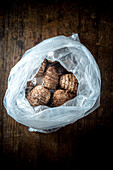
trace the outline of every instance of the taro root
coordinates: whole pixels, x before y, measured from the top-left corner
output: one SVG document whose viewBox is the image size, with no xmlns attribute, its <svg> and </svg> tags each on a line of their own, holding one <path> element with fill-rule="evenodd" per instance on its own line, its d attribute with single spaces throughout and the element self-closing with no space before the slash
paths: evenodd
<svg viewBox="0 0 113 170">
<path fill-rule="evenodd" d="M 54 66 L 49 66 L 46 71 L 44 78 L 43 77 L 44 86 L 48 88 L 49 89 L 56 89 L 57 85 L 58 85 L 59 75 L 59 74 Z"/>
<path fill-rule="evenodd" d="M 45 58 L 44 61 L 42 63 L 40 68 L 38 72 L 35 76 L 36 77 L 43 76 L 45 69 L 47 65 L 47 60 Z"/>
<path fill-rule="evenodd" d="M 78 85 L 78 81 L 74 75 L 75 74 L 64 74 L 66 75 L 62 75 L 60 78 L 60 83 L 59 83 L 61 87 L 69 92 L 74 93 L 78 92 L 77 91 Z"/>
<path fill-rule="evenodd" d="M 61 90 L 56 90 L 54 93 L 52 101 L 52 106 L 58 107 L 59 106 L 60 106 L 69 100 L 75 97 L 75 95 L 71 93 L 68 93 L 67 91 L 60 89 Z"/>
<path fill-rule="evenodd" d="M 28 100 L 31 106 L 48 105 L 47 104 L 49 101 L 51 96 L 51 92 L 47 89 L 41 85 L 39 85 L 34 88 L 33 89 L 29 94 L 27 97 Z"/>
<path fill-rule="evenodd" d="M 27 97 L 29 93 L 33 88 L 34 86 L 32 82 L 33 81 L 28 81 L 27 84 L 27 86 L 25 90 L 25 97 Z"/>
</svg>

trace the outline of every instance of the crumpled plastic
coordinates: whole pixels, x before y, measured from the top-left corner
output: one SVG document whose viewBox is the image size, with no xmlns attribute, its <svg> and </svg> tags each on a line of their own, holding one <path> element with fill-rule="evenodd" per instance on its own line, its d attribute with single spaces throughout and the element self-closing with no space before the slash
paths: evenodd
<svg viewBox="0 0 113 170">
<path fill-rule="evenodd" d="M 80 43 L 79 39 L 78 34 L 73 34 L 71 37 L 61 36 L 54 37 L 43 41 L 34 47 L 25 52 L 25 53 L 19 62 L 11 69 L 10 74 L 8 80 L 8 86 L 3 102 L 8 114 L 18 122 L 29 127 L 29 131 L 36 131 L 45 133 L 49 133 L 57 130 L 62 127 L 67 125 L 73 123 L 79 119 L 89 114 L 99 107 L 100 103 L 101 81 L 100 71 L 98 67 L 94 58 L 90 52 L 84 45 Z M 56 61 L 60 62 L 60 64 L 70 72 L 74 74 L 78 81 L 78 85 L 77 96 L 73 99 L 68 101 L 59 107 L 53 107 L 53 108 L 46 106 L 41 105 L 33 108 L 25 97 L 25 89 L 28 81 L 32 80 L 38 71 L 42 63 L 45 58 L 53 62 Z"/>
</svg>

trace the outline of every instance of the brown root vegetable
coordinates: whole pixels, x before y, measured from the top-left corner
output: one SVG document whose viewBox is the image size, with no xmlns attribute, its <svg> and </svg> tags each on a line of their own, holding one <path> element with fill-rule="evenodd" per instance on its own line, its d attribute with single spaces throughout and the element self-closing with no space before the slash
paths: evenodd
<svg viewBox="0 0 113 170">
<path fill-rule="evenodd" d="M 49 66 L 46 71 L 44 78 L 43 77 L 44 86 L 48 88 L 49 89 L 56 89 L 57 85 L 58 85 L 59 75 L 59 74 L 54 66 Z"/>
<path fill-rule="evenodd" d="M 28 100 L 31 106 L 48 105 L 47 104 L 49 101 L 51 96 L 51 92 L 47 89 L 41 85 L 39 85 L 37 86 L 31 91 L 27 97 Z"/>
<path fill-rule="evenodd" d="M 33 81 L 28 81 L 27 84 L 27 86 L 25 90 L 25 97 L 27 97 L 29 93 L 33 88 L 34 86 L 32 82 Z"/>
<path fill-rule="evenodd" d="M 35 76 L 36 77 L 42 76 L 44 73 L 45 69 L 47 65 L 47 60 L 45 58 L 44 61 L 42 63 L 40 68 L 38 72 Z"/>
<path fill-rule="evenodd" d="M 64 90 L 60 89 L 61 90 L 56 90 L 54 93 L 52 101 L 52 106 L 58 107 L 59 106 L 60 106 L 69 100 L 75 97 L 75 95 L 71 93 L 69 93 Z"/>
<path fill-rule="evenodd" d="M 66 75 L 62 75 L 60 78 L 60 86 L 64 89 L 68 91 L 68 92 L 75 93 L 77 92 L 78 85 L 78 81 L 74 75 L 75 74 L 64 74 Z"/>
</svg>

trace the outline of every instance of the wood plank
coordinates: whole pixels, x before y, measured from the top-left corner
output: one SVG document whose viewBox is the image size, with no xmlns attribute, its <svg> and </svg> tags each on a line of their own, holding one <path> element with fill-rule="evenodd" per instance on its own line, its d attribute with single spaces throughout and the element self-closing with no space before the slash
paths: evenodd
<svg viewBox="0 0 113 170">
<path fill-rule="evenodd" d="M 113 64 L 113 49 L 112 51 L 113 36 L 112 32 L 113 28 L 113 16 L 111 7 L 110 3 L 103 3 L 102 7 L 101 5 L 101 10 L 99 7 L 100 15 L 99 26 L 98 35 L 100 42 L 99 48 L 98 51 L 98 62 L 100 67 L 102 79 L 102 84 L 101 103 L 101 108 L 99 109 L 98 116 L 98 126 L 106 126 L 104 125 L 111 126 L 112 124 L 113 117 L 112 112 L 112 96 L 111 98 L 112 92 L 112 82 Z M 103 116 L 103 120 L 102 118 Z"/>
<path fill-rule="evenodd" d="M 0 83 L 0 160 L 3 161 L 2 156 L 3 147 L 2 149 L 3 137 L 3 109 L 2 111 L 3 107 L 2 101 L 3 99 L 3 90 L 4 82 L 3 85 L 1 80 Z M 0 48 L 1 46 L 0 51 L 0 80 L 4 79 L 3 74 L 3 64 L 4 60 L 3 55 L 3 41 L 2 40 L 4 36 L 4 29 L 3 31 L 4 27 L 4 17 L 2 16 L 0 16 Z"/>
<path fill-rule="evenodd" d="M 78 1 L 75 2 L 67 0 L 68 1 L 58 1 L 58 7 L 59 5 L 58 10 L 59 8 L 58 15 L 58 26 L 57 31 L 58 35 L 72 36 L 71 35 L 73 34 L 71 33 L 76 33 L 78 32 L 79 22 L 79 15 L 78 10 L 79 12 L 79 6 Z"/>
<path fill-rule="evenodd" d="M 7 154 L 7 156 L 10 155 L 11 152 L 14 153 L 16 152 L 18 143 L 18 135 L 17 123 L 12 118 L 8 116 L 5 109 L 2 103 L 2 108 L 3 120 L 2 119 L 3 126 L 2 136 L 3 134 L 2 142 L 3 159 L 4 157 L 4 152 L 6 157 Z M 5 27 L 3 41 L 3 59 L 4 57 L 3 66 L 3 73 L 2 75 L 4 78 L 2 82 L 3 83 L 1 87 L 3 91 L 3 95 L 2 100 L 3 102 L 3 96 L 4 98 L 5 91 L 7 87 L 7 82 L 8 76 L 10 71 L 13 66 L 13 56 L 12 58 L 13 52 L 13 44 L 11 40 L 11 29 L 9 25 L 9 16 L 8 12 L 5 16 L 4 27 Z M 13 138 L 15 135 L 15 139 Z M 13 126 L 13 130 L 12 128 Z"/>
<path fill-rule="evenodd" d="M 79 4 L 80 8 L 79 6 L 79 31 L 80 39 L 81 43 L 82 43 L 87 47 L 94 57 L 97 63 L 98 63 L 98 46 L 96 45 L 98 41 L 98 17 L 97 4 L 91 1 L 92 2 L 86 1 L 80 1 Z M 96 119 L 98 110 L 97 112 L 97 110 L 95 111 L 86 117 L 82 119 L 77 122 L 78 124 L 77 128 L 78 130 L 78 135 L 80 135 L 80 136 L 85 133 L 88 134 L 90 131 L 95 129 L 96 127 Z"/>
</svg>

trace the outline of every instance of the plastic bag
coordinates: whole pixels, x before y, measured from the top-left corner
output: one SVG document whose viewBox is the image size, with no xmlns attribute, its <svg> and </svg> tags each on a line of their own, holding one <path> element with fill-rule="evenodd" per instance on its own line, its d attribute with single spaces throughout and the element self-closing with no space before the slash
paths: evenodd
<svg viewBox="0 0 113 170">
<path fill-rule="evenodd" d="M 11 70 L 8 80 L 8 88 L 5 95 L 3 102 L 8 114 L 18 122 L 27 126 L 28 126 L 30 131 L 37 131 L 41 132 L 46 133 L 52 132 L 66 125 L 73 123 L 79 119 L 87 115 L 99 107 L 100 103 L 100 97 L 101 81 L 100 72 L 95 60 L 93 56 L 85 46 L 79 42 L 78 34 L 73 34 L 71 37 L 59 36 L 45 40 L 39 44 L 27 51 L 26 52 L 21 59 Z M 51 108 L 52 107 L 42 105 L 34 107 L 31 106 L 25 96 L 25 91 L 27 82 L 32 80 L 40 68 L 41 64 L 45 58 L 53 62 L 58 61 L 65 69 L 74 74 L 77 79 L 79 84 L 76 97 L 68 101 L 59 107 L 55 107 Z"/>
</svg>

